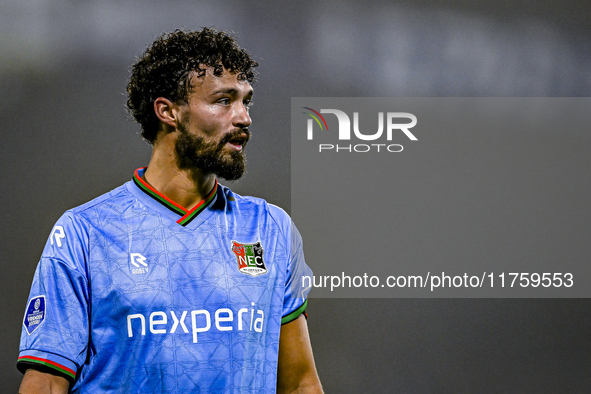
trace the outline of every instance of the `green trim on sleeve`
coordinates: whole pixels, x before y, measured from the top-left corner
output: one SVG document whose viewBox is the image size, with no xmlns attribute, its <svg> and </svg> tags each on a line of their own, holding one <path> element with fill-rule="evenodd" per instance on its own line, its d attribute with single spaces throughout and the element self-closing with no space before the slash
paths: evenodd
<svg viewBox="0 0 591 394">
<path fill-rule="evenodd" d="M 35 368 L 36 365 L 41 366 L 52 370 L 57 373 L 61 376 L 68 378 L 74 381 L 76 377 L 76 372 L 67 367 L 55 362 L 37 357 L 29 356 L 23 356 L 18 359 L 17 363 L 17 367 L 22 373 L 29 367 Z M 40 370 L 43 372 L 49 372 L 44 370 Z"/>
<path fill-rule="evenodd" d="M 307 298 L 302 305 L 294 311 L 285 316 L 281 319 L 281 323 L 282 325 L 290 322 L 294 320 L 302 314 L 305 310 L 307 306 Z"/>
</svg>

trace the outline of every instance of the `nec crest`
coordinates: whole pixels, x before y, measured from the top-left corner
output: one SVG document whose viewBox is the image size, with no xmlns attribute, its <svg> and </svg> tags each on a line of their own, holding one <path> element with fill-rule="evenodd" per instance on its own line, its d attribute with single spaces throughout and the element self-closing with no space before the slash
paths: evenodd
<svg viewBox="0 0 591 394">
<path fill-rule="evenodd" d="M 236 256 L 239 272 L 255 277 L 259 275 L 267 273 L 267 268 L 264 261 L 264 250 L 260 241 L 253 243 L 242 243 L 232 240 L 231 243 L 231 250 Z"/>
</svg>

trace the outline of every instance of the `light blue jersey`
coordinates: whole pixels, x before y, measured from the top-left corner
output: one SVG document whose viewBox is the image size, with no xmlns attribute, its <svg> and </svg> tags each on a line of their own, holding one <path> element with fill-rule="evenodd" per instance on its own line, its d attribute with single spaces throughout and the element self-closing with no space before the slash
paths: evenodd
<svg viewBox="0 0 591 394">
<path fill-rule="evenodd" d="M 302 276 L 312 274 L 304 260 L 300 235 L 289 217 L 283 210 L 260 199 L 240 196 L 217 184 L 205 200 L 191 211 L 186 210 L 153 189 L 141 179 L 144 169 L 139 169 L 132 181 L 86 204 L 66 212 L 53 228 L 36 271 L 24 318 L 18 365 L 21 370 L 31 367 L 60 374 L 73 382 L 73 393 L 275 393 L 280 325 L 298 317 L 305 309 L 308 289 L 302 289 Z"/>
</svg>

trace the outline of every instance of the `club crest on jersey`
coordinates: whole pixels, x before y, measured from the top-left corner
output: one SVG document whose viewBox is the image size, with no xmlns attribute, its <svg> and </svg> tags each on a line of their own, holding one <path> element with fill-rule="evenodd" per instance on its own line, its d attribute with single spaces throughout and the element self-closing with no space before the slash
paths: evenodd
<svg viewBox="0 0 591 394">
<path fill-rule="evenodd" d="M 263 257 L 263 248 L 260 241 L 254 243 L 248 244 L 232 241 L 232 252 L 236 255 L 239 272 L 250 275 L 254 277 L 266 273 L 267 269 Z"/>
<path fill-rule="evenodd" d="M 46 313 L 45 296 L 41 295 L 33 298 L 29 301 L 23 323 L 25 327 L 28 334 L 31 335 L 39 326 L 43 322 L 45 318 Z"/>
</svg>

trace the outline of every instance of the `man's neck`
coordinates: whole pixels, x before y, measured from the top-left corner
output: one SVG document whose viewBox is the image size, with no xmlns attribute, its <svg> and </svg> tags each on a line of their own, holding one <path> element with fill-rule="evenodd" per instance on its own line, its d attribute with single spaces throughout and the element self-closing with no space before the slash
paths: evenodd
<svg viewBox="0 0 591 394">
<path fill-rule="evenodd" d="M 164 149 L 160 146 L 154 147 L 149 165 L 142 178 L 150 185 L 165 196 L 183 207 L 189 210 L 203 200 L 211 191 L 215 184 L 215 176 L 212 174 L 204 174 L 198 169 L 180 169 L 173 149 Z"/>
</svg>

